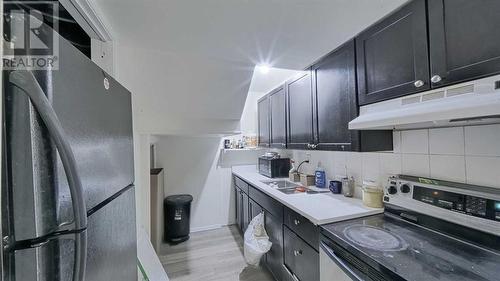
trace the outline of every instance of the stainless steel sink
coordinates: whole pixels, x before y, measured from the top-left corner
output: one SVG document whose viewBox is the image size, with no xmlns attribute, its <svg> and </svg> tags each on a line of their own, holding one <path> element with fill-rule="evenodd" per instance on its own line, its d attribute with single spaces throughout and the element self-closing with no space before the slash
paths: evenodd
<svg viewBox="0 0 500 281">
<path fill-rule="evenodd" d="M 296 187 L 302 186 L 301 185 L 291 182 L 287 180 L 267 180 L 265 181 L 261 181 L 265 184 L 283 193 L 288 194 L 302 194 L 300 193 L 306 194 L 304 193 L 311 194 L 315 194 L 329 192 L 328 190 L 322 191 L 317 191 L 306 188 L 305 192 L 296 191 Z"/>
<path fill-rule="evenodd" d="M 293 189 L 299 186 L 299 185 L 294 183 L 287 180 L 268 180 L 264 181 L 261 181 L 271 187 L 278 189 L 288 189 L 293 188 Z"/>
</svg>

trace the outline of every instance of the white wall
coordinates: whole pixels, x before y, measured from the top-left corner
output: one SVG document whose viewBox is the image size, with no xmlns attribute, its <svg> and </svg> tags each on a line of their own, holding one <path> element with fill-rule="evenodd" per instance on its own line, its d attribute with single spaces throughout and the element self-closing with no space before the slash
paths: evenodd
<svg viewBox="0 0 500 281">
<path fill-rule="evenodd" d="M 91 58 L 93 62 L 94 62 L 109 74 L 115 76 L 115 67 L 114 63 L 115 63 L 113 48 L 113 42 L 111 41 L 107 42 L 103 42 L 97 39 L 91 38 Z"/>
<path fill-rule="evenodd" d="M 265 95 L 265 92 L 249 92 L 246 101 L 242 114 L 240 121 L 240 129 L 243 134 L 257 134 L 257 129 L 258 127 L 257 123 L 258 119 L 257 112 L 257 103 L 258 99 Z"/>
<path fill-rule="evenodd" d="M 167 136 L 155 136 L 156 158 L 156 166 L 164 169 L 165 196 L 176 194 L 191 194 L 194 198 L 191 211 L 191 232 L 210 229 L 234 223 L 234 194 L 231 186 L 231 166 L 241 164 L 256 164 L 257 156 L 262 151 L 232 151 L 221 154 L 222 140 L 218 137 Z"/>
<path fill-rule="evenodd" d="M 151 138 L 149 135 L 139 134 L 134 134 L 134 155 L 135 159 L 134 164 L 135 188 L 136 200 L 136 223 L 138 228 L 143 227 L 149 235 L 151 233 L 150 216 L 150 159 L 149 149 Z"/>
<path fill-rule="evenodd" d="M 304 172 L 313 173 L 319 160 L 327 172 L 327 177 L 332 178 L 336 175 L 345 175 L 346 166 L 348 176 L 354 176 L 357 186 L 355 196 L 360 198 L 361 194 L 360 186 L 363 180 L 374 180 L 383 185 L 389 175 L 402 174 L 434 178 L 452 181 L 500 188 L 500 125 L 480 126 L 400 131 L 394 132 L 394 152 L 370 153 L 289 150 L 279 150 L 283 154 L 288 155 L 299 162 L 306 158 L 306 153 L 310 154 L 311 163 L 303 165 Z"/>
</svg>

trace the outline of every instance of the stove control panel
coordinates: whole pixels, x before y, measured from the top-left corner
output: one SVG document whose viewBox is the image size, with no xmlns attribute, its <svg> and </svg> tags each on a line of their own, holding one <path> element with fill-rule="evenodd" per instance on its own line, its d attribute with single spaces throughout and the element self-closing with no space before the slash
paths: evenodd
<svg viewBox="0 0 500 281">
<path fill-rule="evenodd" d="M 461 188 L 457 188 L 455 192 L 444 190 L 440 188 L 442 182 L 430 179 L 418 178 L 418 182 L 410 178 L 403 178 L 399 177 L 392 177 L 388 180 L 383 200 L 387 203 L 390 203 L 397 198 L 404 198 L 411 199 L 451 211 L 491 220 L 500 221 L 500 198 L 497 200 L 485 197 L 468 195 Z M 450 182 L 444 182 L 450 184 Z"/>
<path fill-rule="evenodd" d="M 481 197 L 473 196 L 441 190 L 415 185 L 413 188 L 413 199 L 445 209 L 487 219 L 500 221 L 500 202 L 494 200 Z"/>
<path fill-rule="evenodd" d="M 500 221 L 500 201 L 496 201 L 498 202 L 495 202 L 494 206 L 495 214 L 495 219 L 499 221 Z"/>
</svg>

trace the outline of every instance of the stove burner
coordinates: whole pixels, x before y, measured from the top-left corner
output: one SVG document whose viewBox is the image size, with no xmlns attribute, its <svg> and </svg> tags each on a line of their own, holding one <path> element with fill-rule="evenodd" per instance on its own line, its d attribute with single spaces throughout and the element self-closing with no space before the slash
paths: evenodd
<svg viewBox="0 0 500 281">
<path fill-rule="evenodd" d="M 408 245 L 402 238 L 383 229 L 366 225 L 356 224 L 357 225 L 352 225 L 344 229 L 343 234 L 352 242 L 363 247 L 370 249 L 381 251 L 401 251 L 407 249 Z"/>
</svg>

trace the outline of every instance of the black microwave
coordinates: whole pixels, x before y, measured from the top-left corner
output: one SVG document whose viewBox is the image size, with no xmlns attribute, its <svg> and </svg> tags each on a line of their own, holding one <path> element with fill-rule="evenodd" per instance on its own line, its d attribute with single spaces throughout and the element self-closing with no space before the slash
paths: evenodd
<svg viewBox="0 0 500 281">
<path fill-rule="evenodd" d="M 261 156 L 258 160 L 258 167 L 259 173 L 265 176 L 272 178 L 287 177 L 290 169 L 290 158 L 272 158 Z"/>
</svg>

